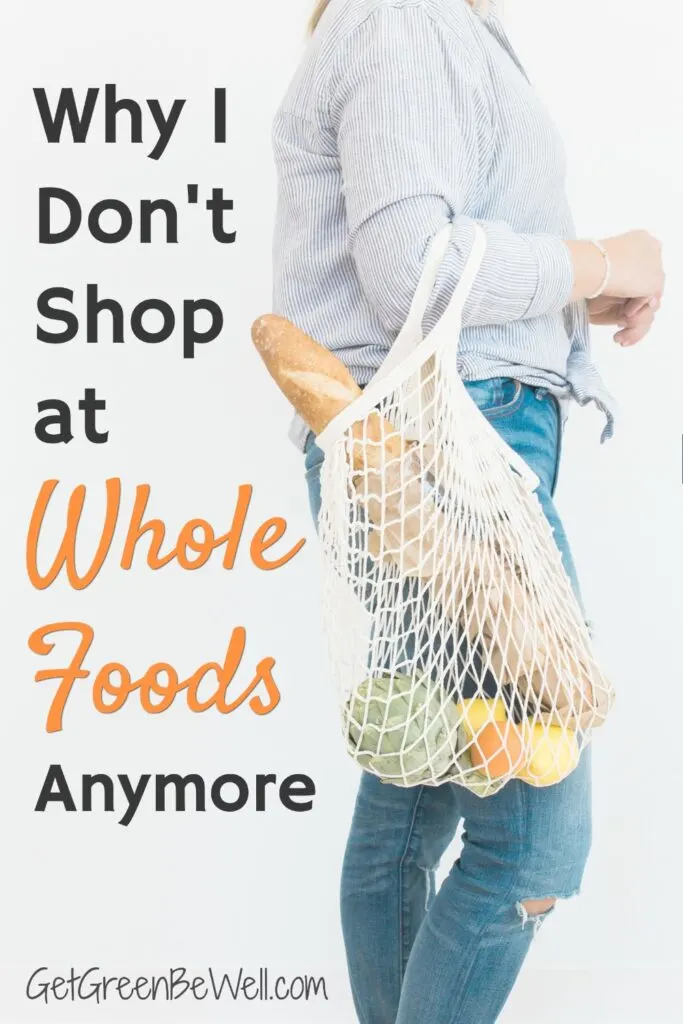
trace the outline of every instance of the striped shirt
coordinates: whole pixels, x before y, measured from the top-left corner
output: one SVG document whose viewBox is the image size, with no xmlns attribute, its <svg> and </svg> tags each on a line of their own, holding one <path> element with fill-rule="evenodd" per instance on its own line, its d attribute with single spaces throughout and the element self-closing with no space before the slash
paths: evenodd
<svg viewBox="0 0 683 1024">
<path fill-rule="evenodd" d="M 367 383 L 383 361 L 406 318 L 430 240 L 449 221 L 452 236 L 423 323 L 425 333 L 435 325 L 459 279 L 472 243 L 475 221 L 487 231 L 487 253 L 463 314 L 458 364 L 464 380 L 511 377 L 583 404 L 594 401 L 607 416 L 603 439 L 613 432 L 613 402 L 590 359 L 586 303 L 568 303 L 573 284 L 571 256 L 563 240 L 576 237 L 565 191 L 565 155 L 557 130 L 535 93 L 504 32 L 493 2 L 485 15 L 475 13 L 465 0 L 331 0 L 274 119 L 273 141 L 279 183 L 274 249 L 274 308 L 338 355 L 361 385 Z M 298 417 L 292 426 L 291 437 L 302 448 L 308 431 Z"/>
</svg>

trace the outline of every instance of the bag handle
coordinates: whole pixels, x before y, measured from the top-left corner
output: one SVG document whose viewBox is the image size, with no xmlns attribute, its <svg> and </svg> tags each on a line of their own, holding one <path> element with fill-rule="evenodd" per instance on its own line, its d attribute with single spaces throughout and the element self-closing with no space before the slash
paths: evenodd
<svg viewBox="0 0 683 1024">
<path fill-rule="evenodd" d="M 448 248 L 452 232 L 452 223 L 448 222 L 432 239 L 405 324 L 373 379 L 381 380 L 406 358 L 423 338 L 422 323 L 442 263 Z M 439 322 L 439 328 L 447 328 L 450 322 L 453 326 L 453 344 L 457 345 L 459 336 L 461 315 L 482 261 L 486 247 L 486 235 L 484 230 L 475 222 L 473 243 L 460 279 Z"/>
<path fill-rule="evenodd" d="M 422 320 L 434 287 L 435 281 L 450 240 L 452 226 L 450 222 L 432 238 L 418 284 L 412 300 L 407 320 L 387 356 L 360 396 L 338 414 L 316 438 L 317 445 L 325 452 L 352 424 L 366 415 L 387 392 L 387 378 L 396 378 L 395 384 L 409 375 L 426 353 L 423 349 Z M 475 223 L 473 245 L 460 279 L 437 326 L 440 330 L 432 332 L 436 339 L 451 335 L 451 343 L 457 346 L 460 330 L 461 313 L 479 269 L 486 247 L 486 233 Z M 451 323 L 452 331 L 443 331 Z"/>
<path fill-rule="evenodd" d="M 316 444 L 327 454 L 336 440 L 351 426 L 370 412 L 393 386 L 397 386 L 446 340 L 457 347 L 460 333 L 462 312 L 481 264 L 486 248 L 486 233 L 478 224 L 474 224 L 474 240 L 464 270 L 443 314 L 426 340 L 422 337 L 422 320 L 450 239 L 451 227 L 449 222 L 432 240 L 405 325 L 381 366 L 358 398 L 334 417 L 316 439 Z M 504 442 L 484 416 L 480 414 L 487 428 L 496 435 L 497 442 L 506 455 L 509 464 L 519 475 L 532 493 L 539 485 L 539 478 L 517 452 Z"/>
</svg>

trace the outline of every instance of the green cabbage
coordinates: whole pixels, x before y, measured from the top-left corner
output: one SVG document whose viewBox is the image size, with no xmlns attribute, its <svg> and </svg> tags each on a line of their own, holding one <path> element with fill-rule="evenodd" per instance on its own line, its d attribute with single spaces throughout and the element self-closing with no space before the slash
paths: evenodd
<svg viewBox="0 0 683 1024">
<path fill-rule="evenodd" d="M 401 674 L 364 680 L 347 701 L 344 711 L 344 722 L 349 751 L 356 761 L 367 770 L 396 785 L 411 786 L 434 781 L 448 772 L 454 766 L 456 735 L 460 716 L 454 701 L 445 698 L 442 691 L 427 680 L 414 680 Z"/>
</svg>

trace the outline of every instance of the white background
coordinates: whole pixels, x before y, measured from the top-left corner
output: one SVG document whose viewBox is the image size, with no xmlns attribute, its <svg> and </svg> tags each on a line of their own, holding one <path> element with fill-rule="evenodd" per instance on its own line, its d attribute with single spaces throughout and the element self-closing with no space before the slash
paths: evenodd
<svg viewBox="0 0 683 1024">
<path fill-rule="evenodd" d="M 269 133 L 273 112 L 299 57 L 310 0 L 85 3 L 33 1 L 3 14 L 3 398 L 2 605 L 0 1011 L 2 1021 L 123 1021 L 352 1022 L 337 914 L 337 879 L 357 774 L 343 752 L 319 629 L 317 559 L 299 456 L 284 437 L 289 413 L 250 349 L 249 324 L 270 305 L 270 248 L 275 192 Z M 570 188 L 580 233 L 602 236 L 643 225 L 664 238 L 669 281 L 666 302 L 651 338 L 634 351 L 620 351 L 605 330 L 595 332 L 596 357 L 622 408 L 616 439 L 600 448 L 598 413 L 576 410 L 569 424 L 559 498 L 593 619 L 621 698 L 612 722 L 595 742 L 595 841 L 583 896 L 563 907 L 542 930 L 503 1021 L 671 1022 L 679 1019 L 681 788 L 681 317 L 681 13 L 676 0 L 507 0 L 511 39 L 564 132 L 570 159 Z M 152 718 L 134 704 L 110 717 L 93 712 L 86 683 L 75 685 L 61 734 L 47 735 L 43 723 L 54 684 L 35 684 L 34 672 L 71 654 L 63 642 L 51 659 L 37 659 L 27 649 L 27 635 L 43 622 L 81 618 L 96 629 L 88 667 L 119 659 L 140 675 L 153 660 L 168 660 L 184 674 L 223 654 L 233 625 L 246 625 L 248 638 L 242 681 L 266 653 L 276 657 L 282 705 L 263 720 L 244 707 L 231 716 L 193 715 L 180 705 Z M 221 773 L 307 772 L 319 786 L 312 814 L 292 815 L 274 804 L 267 814 L 161 814 L 142 808 L 127 829 L 113 815 L 32 811 L 47 767 L 61 762 L 77 793 L 81 773 L 198 772 L 209 780 Z M 111 974 L 149 974 L 180 963 L 195 971 L 268 965 L 275 973 L 323 973 L 328 978 L 329 1004 L 274 1004 L 28 1004 L 22 995 L 28 973 L 44 963 L 55 973 L 97 964 Z M 170 537 L 190 517 L 202 516 L 226 531 L 239 483 L 255 486 L 246 539 L 269 514 L 286 516 L 292 542 L 305 533 L 311 541 L 287 567 L 269 574 L 252 568 L 245 543 L 233 572 L 222 571 L 219 555 L 202 571 L 149 570 L 140 558 L 130 573 L 116 566 L 136 483 L 152 484 L 149 512 L 166 520 Z M 79 314 L 88 281 L 128 308 L 153 294 L 179 306 L 183 298 L 212 297 L 227 311 L 224 336 L 183 362 L 178 336 L 159 346 L 70 343 L 52 347 L 35 341 L 35 298 L 50 285 L 73 287 Z M 122 518 L 109 561 L 91 588 L 76 594 L 61 580 L 41 594 L 28 584 L 23 560 L 26 526 L 41 481 L 59 477 L 61 501 L 81 481 L 89 487 L 83 558 L 95 543 L 105 478 L 123 478 Z M 146 145 L 105 145 L 99 103 L 87 145 L 46 145 L 31 88 L 104 86 L 109 81 L 131 99 L 188 100 L 163 159 L 150 161 L 151 119 L 145 121 Z M 180 209 L 181 246 L 99 245 L 83 231 L 67 245 L 37 244 L 37 190 L 42 184 L 70 188 L 86 209 L 102 197 L 175 199 Z M 40 445 L 33 433 L 37 401 L 53 396 L 77 402 L 86 386 L 107 400 L 108 445 L 90 445 L 81 434 L 67 447 Z M 220 247 L 209 235 L 207 215 L 183 204 L 188 181 L 234 198 L 238 245 Z M 229 145 L 211 144 L 213 88 L 229 89 Z M 56 516 L 45 539 L 58 537 Z"/>
</svg>

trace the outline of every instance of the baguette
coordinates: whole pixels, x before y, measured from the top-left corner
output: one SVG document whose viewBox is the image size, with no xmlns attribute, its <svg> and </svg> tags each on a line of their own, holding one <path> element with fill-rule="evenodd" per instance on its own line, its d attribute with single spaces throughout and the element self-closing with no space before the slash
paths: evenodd
<svg viewBox="0 0 683 1024">
<path fill-rule="evenodd" d="M 268 313 L 255 321 L 251 331 L 253 342 L 270 374 L 297 412 L 316 435 L 323 431 L 333 419 L 361 395 L 361 390 L 341 360 L 285 318 Z M 407 447 L 394 427 L 378 413 L 372 413 L 352 427 L 352 433 L 359 443 L 354 445 L 351 456 L 353 467 L 360 470 L 384 466 L 387 461 L 401 457 Z"/>
<path fill-rule="evenodd" d="M 361 391 L 348 370 L 338 358 L 286 319 L 273 315 L 265 315 L 256 320 L 252 327 L 252 340 L 272 377 L 293 406 L 316 435 L 326 428 L 333 418 L 360 396 Z"/>
</svg>

